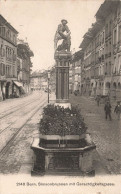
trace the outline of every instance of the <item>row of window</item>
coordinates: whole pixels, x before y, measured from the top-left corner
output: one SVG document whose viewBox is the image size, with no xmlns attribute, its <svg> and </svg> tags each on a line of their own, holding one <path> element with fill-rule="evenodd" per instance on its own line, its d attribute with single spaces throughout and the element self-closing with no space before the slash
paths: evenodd
<svg viewBox="0 0 121 194">
<path fill-rule="evenodd" d="M 111 57 L 111 52 L 112 48 L 111 44 L 111 40 L 106 42 L 106 47 L 101 49 L 102 50 L 99 50 L 95 53 L 91 54 L 89 57 L 85 59 L 85 64 L 90 64 L 95 61 L 96 61 L 96 63 L 103 61 L 101 62 L 105 61 L 103 60 L 109 57 Z M 121 37 L 121 34 L 120 35 Z M 121 45 L 121 42 L 120 43 Z"/>
<path fill-rule="evenodd" d="M 95 47 L 100 46 L 103 44 L 104 44 L 105 33 L 107 32 L 107 29 L 104 34 L 104 32 L 103 32 L 96 37 L 95 40 L 93 40 L 86 50 L 85 52 L 85 56 L 87 56 L 90 52 L 94 50 Z M 113 35 L 113 42 L 114 46 L 117 42 L 121 42 L 121 25 L 119 26 L 118 27 L 118 33 L 116 28 L 115 30 L 114 28 Z M 107 41 L 105 45 L 106 46 L 106 50 L 111 47 L 111 39 L 108 43 Z"/>
<path fill-rule="evenodd" d="M 1 36 L 14 43 L 15 45 L 17 43 L 16 36 L 15 34 L 14 34 L 8 29 L 6 27 L 0 26 L 0 36 Z"/>
<path fill-rule="evenodd" d="M 1 63 L 0 66 L 0 75 L 3 76 L 5 75 L 5 64 Z"/>
<path fill-rule="evenodd" d="M 109 75 L 109 76 L 113 74 L 115 74 L 116 75 L 121 73 L 121 58 L 119 59 L 120 61 L 117 67 L 115 64 L 111 64 L 110 60 L 109 63 L 104 64 L 106 65 L 95 67 L 96 68 L 91 68 L 85 71 L 86 75 L 86 77 L 90 77 L 94 75 L 96 76 L 105 75 Z"/>
<path fill-rule="evenodd" d="M 10 60 L 16 61 L 16 57 L 14 49 L 7 47 L 6 48 L 6 52 L 5 50 L 3 46 L 4 45 L 1 45 L 0 50 L 0 55 L 1 57 L 5 57 L 5 55 L 7 59 L 12 59 Z"/>
<path fill-rule="evenodd" d="M 6 65 L 2 63 L 0 65 L 0 74 L 1 76 L 5 76 L 6 74 L 6 77 L 11 76 L 13 75 L 15 78 L 16 74 L 16 69 L 14 65 L 12 67 L 8 65 Z"/>
</svg>

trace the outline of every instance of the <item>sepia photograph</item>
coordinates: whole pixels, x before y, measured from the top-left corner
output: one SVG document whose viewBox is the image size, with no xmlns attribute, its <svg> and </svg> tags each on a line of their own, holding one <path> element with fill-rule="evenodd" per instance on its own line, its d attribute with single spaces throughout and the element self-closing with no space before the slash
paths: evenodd
<svg viewBox="0 0 121 194">
<path fill-rule="evenodd" d="M 0 194 L 98 194 L 121 194 L 121 1 L 119 0 L 12 0 L 0 0 Z"/>
</svg>

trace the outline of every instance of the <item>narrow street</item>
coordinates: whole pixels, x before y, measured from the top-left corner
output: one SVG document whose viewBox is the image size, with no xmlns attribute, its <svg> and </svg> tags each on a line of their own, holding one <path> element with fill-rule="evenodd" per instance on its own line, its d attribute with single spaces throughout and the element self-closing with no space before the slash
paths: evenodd
<svg viewBox="0 0 121 194">
<path fill-rule="evenodd" d="M 0 173 L 5 174 L 30 174 L 33 162 L 32 160 L 33 152 L 30 148 L 33 138 L 34 137 L 38 136 L 38 128 L 37 124 L 40 120 L 40 116 L 42 113 L 43 108 L 47 103 L 47 93 L 41 92 L 33 92 L 32 94 L 26 97 L 17 99 L 13 99 L 5 101 L 1 103 L 0 116 L 0 139 L 1 137 L 0 146 L 1 157 L 0 162 Z M 119 170 L 121 165 L 120 158 L 120 145 L 121 141 L 120 130 L 120 121 L 117 120 L 116 116 L 113 112 L 114 108 L 114 103 L 112 106 L 112 121 L 105 120 L 104 109 L 104 104 L 101 104 L 98 108 L 94 99 L 81 96 L 77 96 L 71 95 L 70 98 L 72 105 L 78 105 L 80 108 L 85 121 L 88 127 L 88 131 L 91 135 L 92 139 L 96 146 L 96 150 L 97 150 L 94 154 L 95 159 L 94 164 L 96 171 L 96 175 L 119 174 Z M 53 93 L 50 96 L 50 102 L 55 99 Z"/>
<path fill-rule="evenodd" d="M 0 107 L 0 140 L 1 138 L 0 144 L 0 148 L 1 156 L 0 163 L 1 169 L 0 167 L 0 172 L 5 174 L 8 173 L 17 173 L 20 169 L 22 164 L 25 162 L 24 159 L 27 160 L 26 157 L 31 157 L 31 154 L 28 154 L 31 152 L 30 147 L 33 137 L 33 133 L 35 134 L 36 133 L 37 125 L 38 121 L 39 121 L 43 106 L 47 105 L 47 93 L 42 92 L 38 91 L 40 92 L 34 92 L 30 95 L 26 97 L 17 99 L 12 99 L 1 102 Z M 30 158 L 28 163 L 32 162 Z"/>
<path fill-rule="evenodd" d="M 92 98 L 81 96 L 77 96 L 71 95 L 70 98 L 72 105 L 76 105 L 80 108 L 85 121 L 88 127 L 88 131 L 91 135 L 93 142 L 95 143 L 98 154 L 96 152 L 95 159 L 95 167 L 99 168 L 98 164 L 98 160 L 104 169 L 103 173 L 110 174 L 120 174 L 121 172 L 121 160 L 120 156 L 121 150 L 121 120 L 119 121 L 114 113 L 114 105 L 117 103 L 112 103 L 112 121 L 106 120 L 105 119 L 104 108 L 104 104 L 101 104 L 98 108 L 96 101 Z"/>
</svg>

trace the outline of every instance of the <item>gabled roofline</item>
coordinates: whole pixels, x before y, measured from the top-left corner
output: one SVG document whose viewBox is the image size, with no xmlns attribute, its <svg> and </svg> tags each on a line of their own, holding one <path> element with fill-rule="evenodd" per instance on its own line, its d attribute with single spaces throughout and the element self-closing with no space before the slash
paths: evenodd
<svg viewBox="0 0 121 194">
<path fill-rule="evenodd" d="M 2 20 L 3 24 L 7 26 L 9 28 L 15 33 L 18 34 L 18 31 L 9 23 L 7 21 L 1 14 L 0 16 L 0 20 Z"/>
</svg>

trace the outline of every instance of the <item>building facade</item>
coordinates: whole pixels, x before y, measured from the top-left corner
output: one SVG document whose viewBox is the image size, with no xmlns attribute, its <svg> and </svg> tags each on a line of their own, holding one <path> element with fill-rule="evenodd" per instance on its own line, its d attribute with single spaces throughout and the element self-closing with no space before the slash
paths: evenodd
<svg viewBox="0 0 121 194">
<path fill-rule="evenodd" d="M 81 71 L 82 65 L 83 55 L 83 51 L 77 51 L 79 52 L 75 52 L 72 57 L 72 60 L 69 71 L 69 88 L 71 93 L 76 91 L 76 92 L 81 94 L 82 90 L 81 92 Z"/>
<path fill-rule="evenodd" d="M 73 88 L 72 75 L 73 71 L 72 68 L 72 64 L 71 62 L 69 69 L 69 93 L 72 93 L 73 92 Z"/>
<path fill-rule="evenodd" d="M 18 80 L 22 85 L 21 85 L 25 93 L 29 93 L 30 91 L 30 79 L 31 69 L 32 65 L 31 58 L 32 57 L 34 56 L 32 51 L 31 51 L 29 46 L 28 43 L 24 42 L 23 40 L 19 40 L 18 42 L 17 49 L 17 64 L 18 72 L 17 70 Z M 19 88 L 19 83 L 18 86 Z"/>
<path fill-rule="evenodd" d="M 111 99 L 114 99 L 121 100 L 121 2 L 119 1 L 108 1 L 106 0 L 100 7 L 96 14 L 96 21 L 91 27 L 85 35 L 84 35 L 82 43 L 80 44 L 80 48 L 82 48 L 84 55 L 82 69 L 82 80 L 81 80 L 83 89 L 85 94 L 94 96 L 97 95 L 109 95 Z"/>
<path fill-rule="evenodd" d="M 32 91 L 35 90 L 40 90 L 41 88 L 41 82 L 42 84 L 41 79 L 41 75 L 31 75 L 30 80 L 30 86 Z"/>
<path fill-rule="evenodd" d="M 13 87 L 13 81 L 17 79 L 17 35 L 18 33 L 13 26 L 11 26 L 0 14 L 0 100 L 3 100 L 12 96 L 14 88 Z"/>
<path fill-rule="evenodd" d="M 0 15 L 0 101 L 9 98 L 18 97 L 22 94 L 24 93 L 28 93 L 30 89 L 30 76 L 32 64 L 31 61 L 31 57 L 33 56 L 33 52 L 30 49 L 28 43 L 21 41 L 17 42 L 17 35 L 18 33 L 13 26 L 8 23 L 2 15 Z"/>
</svg>

